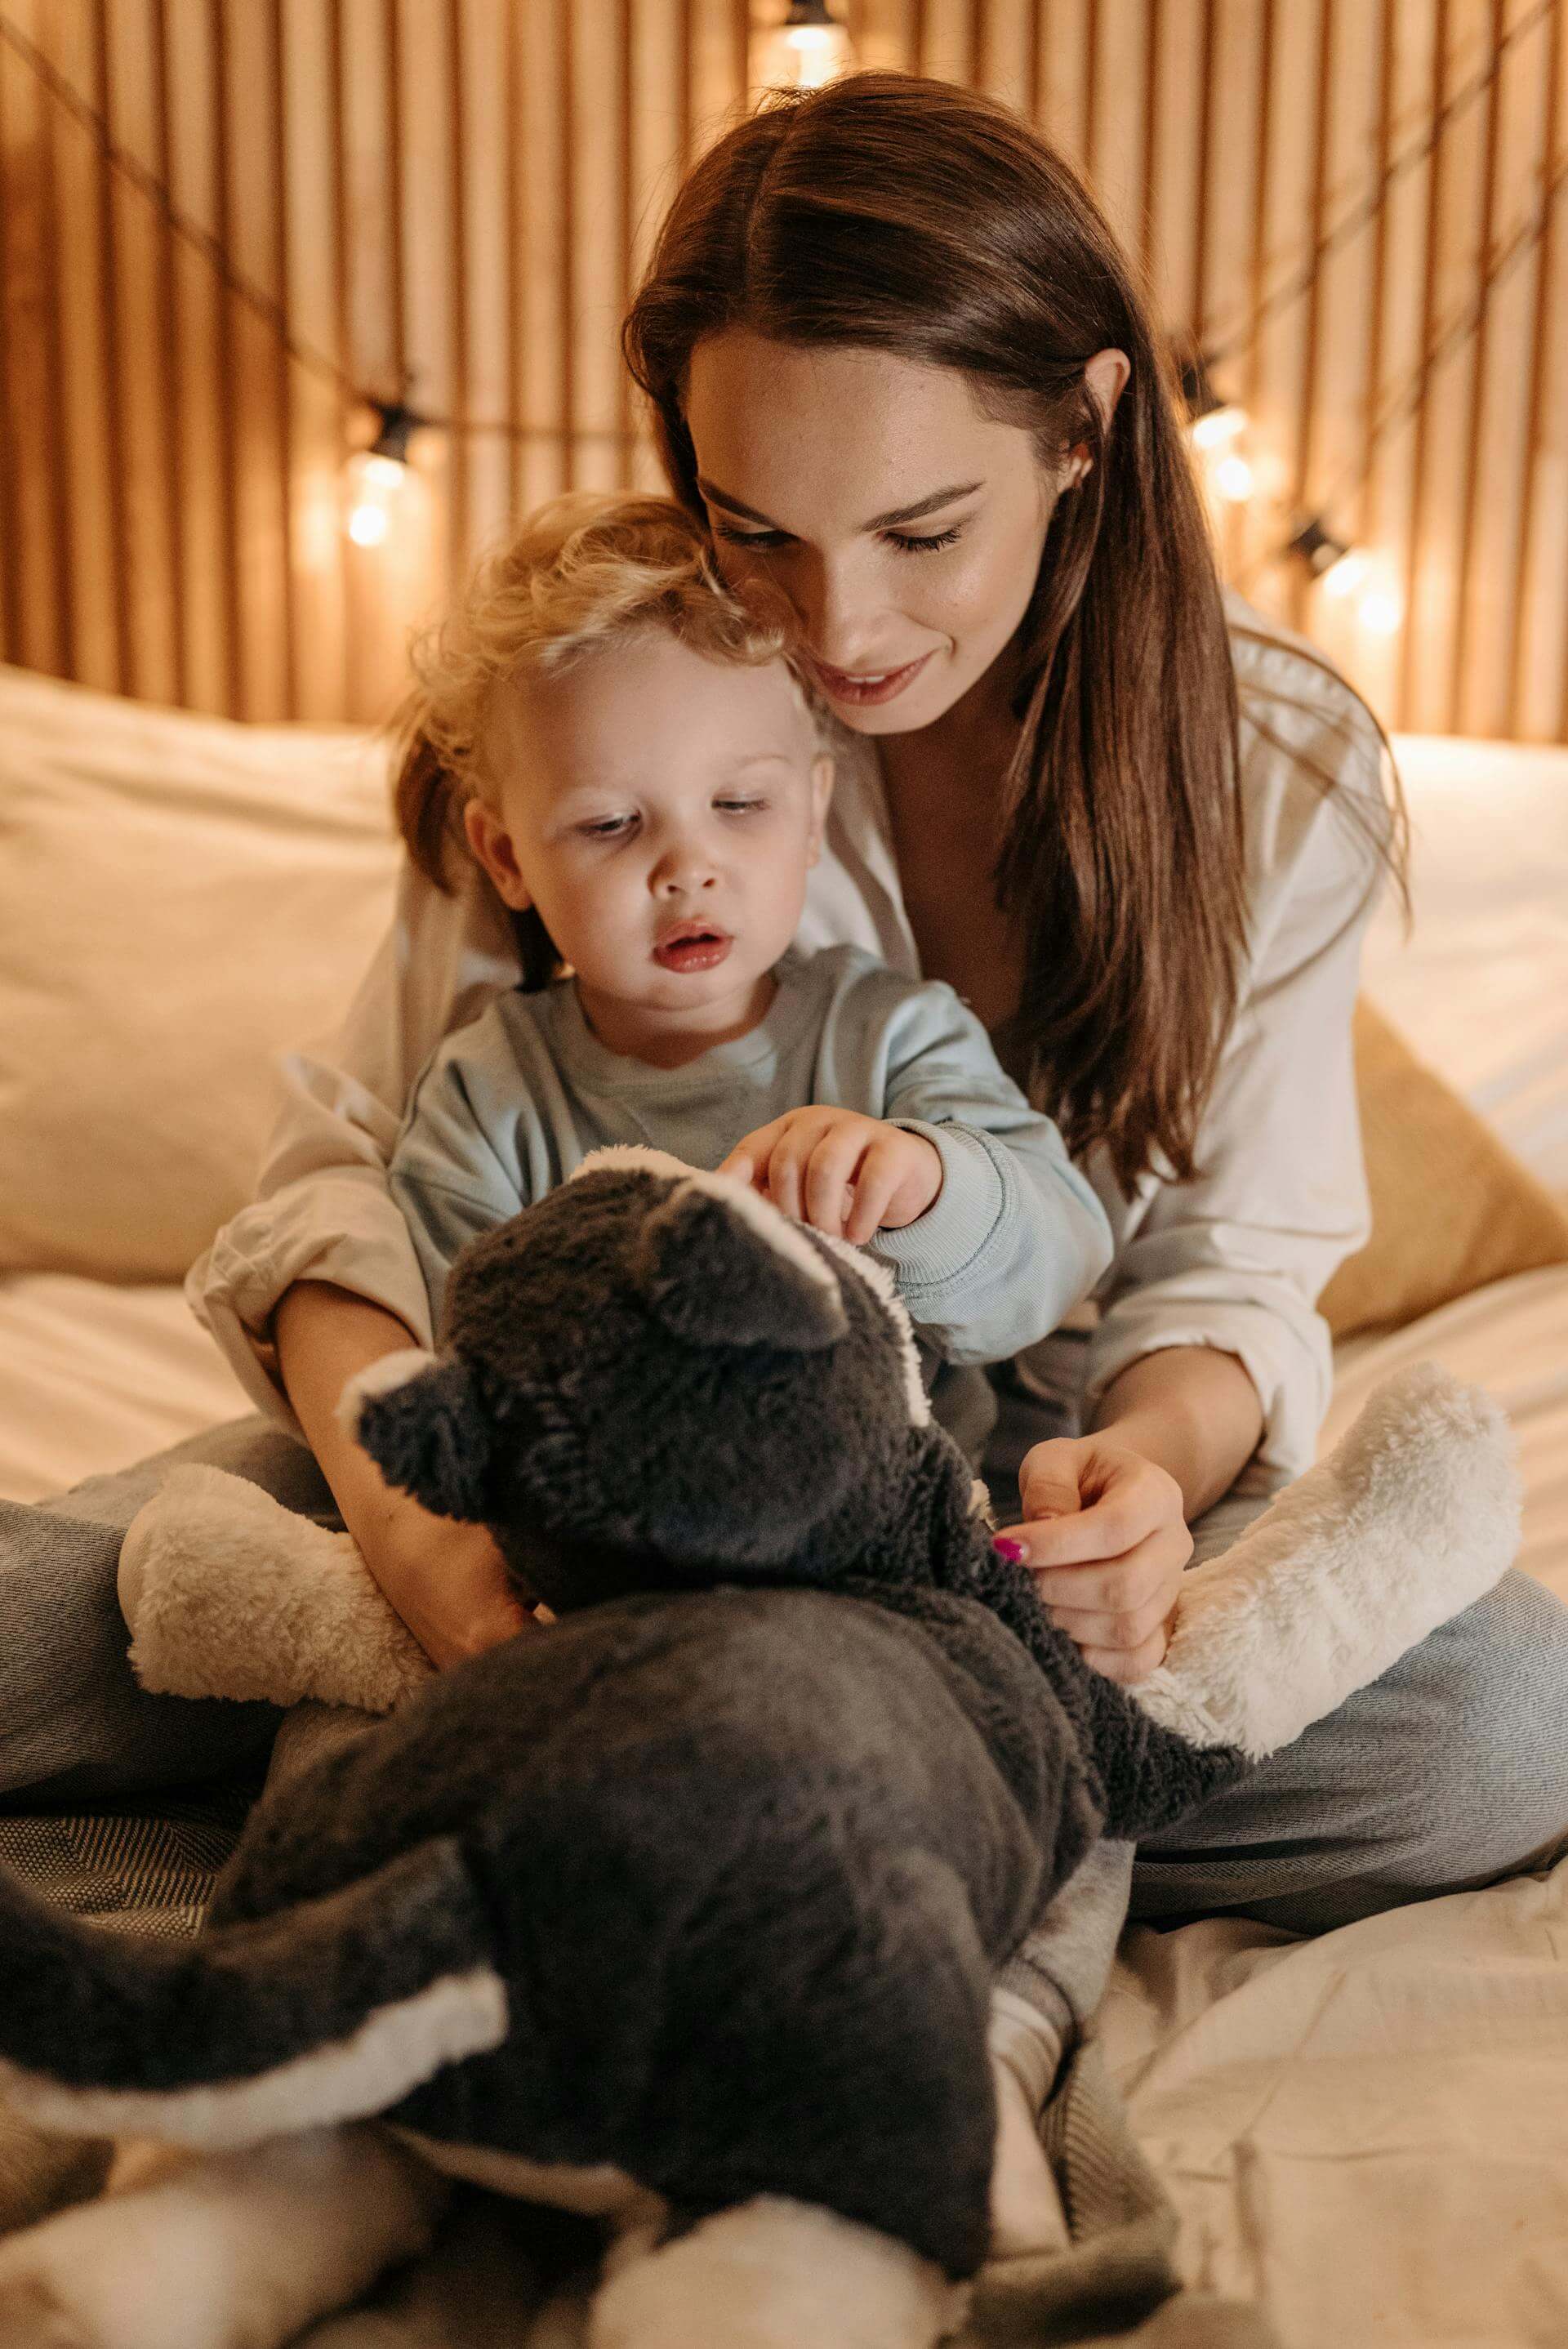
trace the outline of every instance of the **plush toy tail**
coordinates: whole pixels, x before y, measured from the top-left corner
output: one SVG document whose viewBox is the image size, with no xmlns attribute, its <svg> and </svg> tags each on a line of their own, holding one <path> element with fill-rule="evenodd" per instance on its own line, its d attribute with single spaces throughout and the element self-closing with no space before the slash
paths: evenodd
<svg viewBox="0 0 1568 2349">
<path fill-rule="evenodd" d="M 1481 1390 L 1462 1386 L 1435 1364 L 1421 1364 L 1382 1383 L 1331 1455 L 1286 1489 L 1226 1554 L 1187 1576 L 1165 1664 L 1130 1692 L 1147 1715 L 1201 1747 L 1233 1745 L 1255 1760 L 1277 1751 L 1496 1585 L 1518 1551 L 1521 1495 L 1506 1417 Z"/>
<path fill-rule="evenodd" d="M 500 2044 L 508 2030 L 507 1998 L 490 1959 L 487 1923 L 457 1844 L 442 1838 L 401 1856 L 359 1883 L 273 1919 L 221 1929 L 191 1944 L 175 1946 L 112 1935 L 43 1906 L 0 1874 L 0 2085 L 14 2106 L 44 2127 L 87 2134 L 138 2134 L 203 2147 L 242 2147 L 277 2134 L 378 2113 L 446 2065 Z"/>
</svg>

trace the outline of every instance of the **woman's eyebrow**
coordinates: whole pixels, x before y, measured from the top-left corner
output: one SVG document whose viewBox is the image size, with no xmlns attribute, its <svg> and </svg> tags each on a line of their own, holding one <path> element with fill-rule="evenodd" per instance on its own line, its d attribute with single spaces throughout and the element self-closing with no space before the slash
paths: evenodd
<svg viewBox="0 0 1568 2349">
<path fill-rule="evenodd" d="M 861 531 L 871 531 L 918 520 L 985 486 L 981 481 L 948 487 L 908 506 L 885 512 L 861 525 Z M 696 486 L 703 495 L 714 504 L 769 529 L 780 528 L 771 519 L 698 476 Z"/>
</svg>

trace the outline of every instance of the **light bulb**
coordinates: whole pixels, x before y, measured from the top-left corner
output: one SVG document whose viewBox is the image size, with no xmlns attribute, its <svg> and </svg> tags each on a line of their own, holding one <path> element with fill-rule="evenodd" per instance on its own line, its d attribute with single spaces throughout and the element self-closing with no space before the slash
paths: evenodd
<svg viewBox="0 0 1568 2349">
<path fill-rule="evenodd" d="M 371 450 L 358 452 L 349 462 L 348 472 L 352 501 L 346 524 L 348 535 L 356 544 L 368 548 L 386 543 L 407 481 L 407 468 L 406 461 Z"/>
<path fill-rule="evenodd" d="M 1252 465 L 1239 453 L 1232 452 L 1220 459 L 1212 468 L 1212 477 L 1215 492 L 1228 503 L 1243 503 L 1253 495 L 1255 486 L 1255 478 Z"/>
<path fill-rule="evenodd" d="M 787 19 L 758 39 L 753 80 L 762 87 L 806 90 L 820 88 L 849 69 L 854 61 L 850 32 L 831 16 L 823 0 L 792 0 Z"/>
<path fill-rule="evenodd" d="M 1346 599 L 1361 588 L 1367 579 L 1369 568 L 1368 558 L 1361 550 L 1348 549 L 1319 574 L 1325 594 L 1336 600 Z"/>
<path fill-rule="evenodd" d="M 1246 428 L 1249 420 L 1246 410 L 1238 404 L 1230 403 L 1200 415 L 1190 427 L 1191 442 L 1194 448 L 1206 451 L 1222 449 L 1240 437 Z"/>
<path fill-rule="evenodd" d="M 1373 635 L 1390 636 L 1397 634 L 1402 625 L 1405 614 L 1404 596 L 1389 567 L 1380 565 L 1358 601 L 1357 615 L 1362 626 Z"/>
</svg>

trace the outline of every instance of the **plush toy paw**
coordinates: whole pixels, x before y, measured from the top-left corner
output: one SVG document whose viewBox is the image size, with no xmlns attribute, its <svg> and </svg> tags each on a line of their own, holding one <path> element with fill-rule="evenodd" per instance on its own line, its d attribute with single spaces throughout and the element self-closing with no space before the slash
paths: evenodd
<svg viewBox="0 0 1568 2349">
<path fill-rule="evenodd" d="M 428 1682 L 433 1667 L 373 1580 L 351 1536 L 329 1532 L 285 1508 L 254 1485 L 208 1465 L 190 1464 L 174 1469 L 126 1532 L 119 1568 L 119 1601 L 132 1636 L 130 1662 L 143 1688 L 180 1696 L 264 1700 L 284 1707 L 308 1698 L 378 1713 L 388 1712 Z"/>
<path fill-rule="evenodd" d="M 932 2349 L 961 2320 L 967 2294 L 903 2243 L 825 2209 L 779 2198 L 760 2197 L 707 2220 L 645 2254 L 631 2250 L 609 2275 L 591 2307 L 587 2349 L 691 2349 L 700 2342 L 722 2343 L 728 2349 Z"/>
<path fill-rule="evenodd" d="M 1501 1409 L 1481 1390 L 1462 1385 L 1437 1365 L 1422 1362 L 1379 1385 L 1334 1452 L 1284 1492 L 1229 1551 L 1187 1576 L 1165 1664 L 1129 1692 L 1155 1721 L 1201 1746 L 1233 1745 L 1256 1760 L 1279 1750 L 1495 1585 L 1518 1552 L 1521 1497 L 1511 1433 Z"/>
</svg>

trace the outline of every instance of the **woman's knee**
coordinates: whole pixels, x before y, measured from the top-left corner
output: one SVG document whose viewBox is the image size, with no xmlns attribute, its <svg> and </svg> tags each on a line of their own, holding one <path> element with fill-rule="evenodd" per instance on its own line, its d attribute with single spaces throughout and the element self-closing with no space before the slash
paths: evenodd
<svg viewBox="0 0 1568 2349">
<path fill-rule="evenodd" d="M 1538 1582 L 1514 1568 L 1487 1596 L 1433 1634 L 1406 1662 L 1428 1733 L 1421 1754 L 1413 1757 L 1429 1789 L 1431 1821 L 1421 1857 L 1432 1878 L 1456 1888 L 1553 1856 L 1568 1837 L 1568 1610 Z"/>
</svg>

